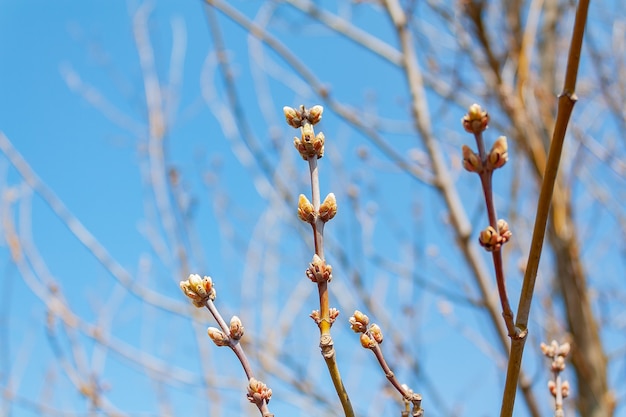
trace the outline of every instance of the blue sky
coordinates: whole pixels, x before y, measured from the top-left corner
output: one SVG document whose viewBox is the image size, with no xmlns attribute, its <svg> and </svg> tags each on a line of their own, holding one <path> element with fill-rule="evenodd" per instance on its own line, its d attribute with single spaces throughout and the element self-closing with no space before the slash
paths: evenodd
<svg viewBox="0 0 626 417">
<path fill-rule="evenodd" d="M 146 178 L 146 109 L 142 76 L 131 22 L 138 2 L 90 1 L 0 0 L 0 128 L 41 181 L 134 279 L 184 306 L 178 287 L 179 270 L 171 256 L 161 256 L 155 235 L 165 235 Z M 192 213 L 185 239 L 198 251 L 189 256 L 193 271 L 214 276 L 225 317 L 239 313 L 254 340 L 272 333 L 276 323 L 295 328 L 280 343 L 299 361 L 285 367 L 319 385 L 323 394 L 331 393 L 317 346 L 317 331 L 307 316 L 315 306 L 314 289 L 301 274 L 310 259 L 310 232 L 295 218 L 295 208 L 284 203 L 255 160 L 254 147 L 230 131 L 226 91 L 216 64 L 213 41 L 202 2 L 155 2 L 148 22 L 159 81 L 176 80 L 171 53 L 175 39 L 183 44 L 179 82 L 173 85 L 171 125 L 166 138 L 167 166 L 180 172 L 180 194 Z M 439 388 L 423 392 L 428 415 L 495 415 L 505 374 L 492 365 L 498 361 L 493 334 L 484 315 L 466 304 L 455 305 L 447 315 L 454 297 L 478 294 L 464 279 L 468 271 L 453 246 L 439 198 L 432 188 L 404 174 L 357 131 L 327 109 L 321 127 L 328 137 L 327 154 L 321 161 L 322 194 L 336 192 L 341 207 L 336 221 L 328 226 L 330 261 L 335 266 L 334 296 L 345 321 L 360 304 L 352 277 L 359 271 L 365 291 L 375 294 L 374 301 L 388 306 L 387 315 L 415 334 L 404 346 L 420 363 L 422 374 L 399 368 L 397 374 L 416 388 L 429 381 Z M 0 161 L 0 187 L 18 196 L 9 216 L 27 236 L 29 227 L 40 255 L 71 308 L 88 322 L 103 325 L 118 340 L 189 372 L 191 383 L 164 387 L 153 382 L 124 356 L 98 347 L 88 336 L 77 336 L 91 370 L 101 375 L 113 407 L 133 415 L 168 415 L 168 400 L 174 415 L 255 415 L 251 406 L 243 403 L 243 374 L 229 351 L 213 347 L 203 333 L 214 321 L 205 313 L 194 328 L 187 319 L 147 304 L 123 290 L 37 193 L 31 192 L 4 157 Z M 386 137 L 404 157 L 424 154 L 406 119 L 406 88 L 402 74 L 385 61 L 320 28 L 290 8 L 276 10 L 246 1 L 233 3 L 251 17 L 273 12 L 276 35 L 306 61 L 335 97 L 385 121 Z M 299 193 L 309 194 L 305 165 L 291 146 L 294 133 L 283 124 L 282 106 L 320 103 L 314 92 L 285 69 L 284 62 L 273 52 L 263 49 L 237 25 L 220 16 L 220 27 L 227 44 L 239 94 L 255 143 L 264 148 L 274 176 L 286 187 L 293 202 Z M 0 403 L 0 410 L 16 417 L 38 415 L 23 399 L 42 401 L 57 409 L 87 415 L 88 406 L 68 381 L 45 331 L 46 308 L 19 276 L 5 243 L 0 255 L 4 272 L 0 291 L 4 338 L 8 340 L 1 357 L 0 384 L 18 383 L 18 401 Z M 336 345 L 347 383 L 355 387 L 356 408 L 363 413 L 399 414 L 385 398 L 384 379 L 372 366 L 374 359 L 358 349 L 358 338 L 344 327 L 336 326 Z M 430 95 L 431 113 L 441 121 L 433 126 L 450 161 L 473 226 L 480 228 L 485 219 L 477 181 L 459 170 L 460 144 L 470 142 L 458 122 L 465 110 Z M 395 42 L 391 29 L 374 7 L 343 6 L 337 10 L 390 43 Z M 290 398 L 304 402 L 274 375 L 262 374 L 274 383 L 276 415 L 313 415 L 295 410 Z M 526 363 L 544 410 L 550 410 L 542 359 L 530 353 Z M 500 213 L 506 214 L 511 164 L 496 184 Z M 517 252 L 512 253 L 509 285 L 516 301 L 520 282 Z M 427 54 L 450 45 L 449 35 L 435 41 L 422 37 L 420 45 Z M 200 380 L 208 374 L 198 361 L 205 361 L 211 373 L 209 400 Z M 623 274 L 623 259 L 599 267 Z M 398 274 L 370 257 L 373 253 L 399 267 Z M 306 302 L 295 310 L 286 310 L 295 293 Z M 428 291 L 417 281 L 446 288 L 446 292 Z M 538 344 L 544 330 L 540 326 L 529 343 Z M 70 338 L 60 337 L 62 350 L 70 352 Z M 534 211 L 533 201 L 523 200 L 523 210 Z M 332 250 L 344 250 L 347 267 Z M 520 398 L 516 416 L 527 415 Z M 502 133 L 489 130 L 490 141 Z M 358 198 L 352 199 L 348 190 L 358 190 Z M 523 193 L 533 186 L 522 184 Z"/>
</svg>

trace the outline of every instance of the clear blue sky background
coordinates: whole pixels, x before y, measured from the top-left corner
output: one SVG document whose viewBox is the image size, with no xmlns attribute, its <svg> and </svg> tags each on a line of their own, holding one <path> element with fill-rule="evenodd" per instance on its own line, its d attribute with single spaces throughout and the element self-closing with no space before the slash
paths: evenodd
<svg viewBox="0 0 626 417">
<path fill-rule="evenodd" d="M 122 113 L 140 131 L 147 126 L 142 75 L 133 38 L 131 12 L 136 9 L 136 1 L 90 1 L 0 0 L 0 128 L 39 177 L 124 268 L 139 277 L 143 267 L 160 292 L 182 301 L 172 269 L 155 254 L 143 233 L 151 220 L 146 189 L 141 180 L 144 140 L 113 122 L 66 84 L 68 73 L 76 74 Z M 206 16 L 200 1 L 156 2 L 150 20 L 151 40 L 161 81 L 168 80 L 173 23 L 185 25 L 186 45 L 176 121 L 168 136 L 169 165 L 180 170 L 185 188 L 194 201 L 195 234 L 204 255 L 193 260 L 197 273 L 214 275 L 227 316 L 246 308 L 246 297 L 259 301 L 245 291 L 266 291 L 262 283 L 245 279 L 254 272 L 244 266 L 255 254 L 270 256 L 264 244 L 279 251 L 278 284 L 292 291 L 303 278 L 301 272 L 309 259 L 300 226 L 293 219 L 295 211 L 279 205 L 277 227 L 269 232 L 262 227 L 271 196 L 242 142 L 226 140 L 221 123 L 202 98 L 202 86 L 226 99 L 216 72 L 203 79 L 202 68 L 216 69 L 205 61 L 212 47 Z M 77 313 L 93 320 L 113 305 L 114 333 L 131 344 L 167 358 L 173 350 L 192 352 L 187 359 L 176 355 L 178 366 L 194 369 L 197 356 L 188 323 L 174 317 L 160 323 L 161 315 L 141 306 L 132 296 L 119 296 L 114 282 L 36 194 L 32 199 L 32 235 L 53 276 Z M 391 212 L 397 204 L 407 213 L 417 206 L 422 214 L 408 227 L 395 211 L 386 227 L 376 228 L 376 239 L 371 242 L 383 255 L 402 263 L 409 250 L 392 239 L 402 233 L 424 251 L 442 243 L 450 236 L 437 236 L 441 219 L 439 200 L 430 189 L 402 175 L 374 149 L 370 161 L 359 160 L 355 150 L 367 142 L 328 112 L 322 126 L 326 133 L 333 131 L 338 140 L 328 146 L 329 155 L 322 164 L 323 193 L 336 191 L 342 207 L 350 207 L 346 194 L 338 191 L 349 182 L 356 182 L 373 195 L 367 206 L 372 212 Z M 374 283 L 388 275 L 374 268 L 363 271 L 366 287 L 406 303 L 414 295 L 419 301 L 420 318 L 406 326 L 420 327 L 429 340 L 416 342 L 428 376 L 442 384 L 437 394 L 455 399 L 447 407 L 463 406 L 463 415 L 495 416 L 504 375 L 489 367 L 494 357 L 469 340 L 460 357 L 458 343 L 475 335 L 458 336 L 456 326 L 436 312 L 443 297 L 422 298 L 410 292 L 388 294 Z M 66 410 L 84 410 L 84 402 L 51 364 L 53 356 L 44 332 L 45 309 L 26 287 L 4 249 L 0 253 L 3 268 L 0 299 L 4 337 L 10 342 L 3 348 L 0 371 L 2 386 L 16 374 L 20 379 L 19 397 L 50 401 L 51 406 Z M 264 91 L 256 89 L 248 41 L 240 28 L 221 20 L 238 77 L 237 87 L 249 110 L 249 121 L 261 143 L 270 144 L 275 137 L 283 137 L 287 153 L 272 148 L 268 158 L 285 172 L 295 168 L 296 177 L 283 177 L 293 196 L 308 192 L 304 175 L 306 168 L 291 149 L 291 133 L 282 123 L 282 105 L 315 104 L 313 94 L 295 93 L 286 87 L 300 84 L 272 75 L 270 108 L 259 108 L 256 98 Z M 393 92 L 405 89 L 402 77 L 379 60 L 363 58 L 367 54 L 344 43 L 328 32 L 314 33 L 311 58 L 321 80 L 332 79 L 332 92 L 356 105 L 368 106 L 368 94 L 376 94 L 378 110 L 387 118 L 404 118 L 406 107 Z M 138 373 L 129 372 L 124 360 L 108 359 L 104 378 L 111 383 L 110 397 L 117 407 L 134 415 L 167 415 L 157 407 L 154 388 Z M 217 370 L 235 381 L 223 391 L 222 415 L 229 416 L 228 402 L 242 399 L 243 375 L 229 352 L 208 347 Z M 455 153 L 466 139 L 459 130 L 462 110 L 431 100 L 432 111 L 447 122 L 433 126 L 437 135 L 446 138 L 442 146 Z M 306 340 L 285 341 L 310 349 L 303 353 L 302 367 L 324 366 L 317 352 L 316 330 L 306 316 L 314 307 L 314 296 L 292 321 L 304 331 Z M 356 260 L 363 253 L 360 239 L 367 235 L 345 211 L 345 218 L 329 229 L 336 239 L 345 237 L 348 256 Z M 205 415 L 204 406 L 193 401 L 202 391 L 179 386 L 168 393 L 178 415 Z M 489 327 L 473 309 L 460 306 L 456 312 L 460 328 L 481 331 Z M 446 271 L 459 278 L 465 271 L 452 260 L 447 264 L 420 264 L 419 275 L 431 278 Z M 388 23 L 364 10 L 354 17 L 361 25 L 376 28 L 380 37 L 393 41 Z M 20 185 L 20 178 L 3 157 L 0 161 L 0 182 L 4 190 Z M 357 338 L 344 329 L 337 334 L 338 354 L 352 357 Z M 480 196 L 462 187 L 473 223 L 482 224 Z M 406 133 L 411 130 L 400 123 L 398 135 L 389 135 L 402 152 L 419 148 Z M 297 415 L 276 388 L 276 415 Z M 38 415 L 25 404 L 16 402 L 11 410 L 14 417 Z M 544 385 L 539 369 L 545 364 L 534 359 L 529 364 L 529 372 Z M 354 379 L 368 379 L 369 371 L 361 373 L 358 362 L 346 371 Z M 261 232 L 267 241 L 248 246 L 247 238 Z M 443 410 L 424 402 L 430 416 L 446 415 Z M 419 388 L 420 379 L 399 370 L 399 374 Z M 536 394 L 549 411 L 546 394 L 540 387 Z M 255 11 L 254 2 L 240 2 L 236 6 Z M 298 43 L 285 35 L 284 42 L 297 49 Z M 287 300 L 278 298 L 272 308 L 279 309 Z M 520 281 L 511 280 L 512 291 L 516 291 Z M 394 409 L 385 409 L 386 415 L 398 415 Z M 137 322 L 152 330 L 144 334 Z M 278 243 L 266 237 L 276 232 Z M 351 309 L 342 308 L 344 321 Z M 356 356 L 370 364 L 372 357 Z M 60 388 L 46 387 L 50 380 Z M 242 282 L 254 283 L 241 290 Z M 20 196 L 24 188 L 12 188 Z M 516 415 L 525 416 L 522 405 Z M 255 333 L 254 323 L 245 326 Z M 383 79 L 371 75 L 391 74 Z M 467 181 L 475 188 L 479 181 Z"/>
</svg>

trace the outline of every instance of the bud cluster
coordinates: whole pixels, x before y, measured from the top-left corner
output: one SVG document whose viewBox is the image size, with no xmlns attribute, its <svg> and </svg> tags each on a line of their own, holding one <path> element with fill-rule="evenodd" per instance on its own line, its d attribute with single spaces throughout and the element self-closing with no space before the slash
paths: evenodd
<svg viewBox="0 0 626 417">
<path fill-rule="evenodd" d="M 500 250 L 502 245 L 509 241 L 513 233 L 509 229 L 508 223 L 505 220 L 501 219 L 497 223 L 498 230 L 497 230 L 491 226 L 489 226 L 481 231 L 479 237 L 479 243 L 489 252 Z"/>
<path fill-rule="evenodd" d="M 202 278 L 197 274 L 191 274 L 187 280 L 179 282 L 180 287 L 183 292 L 192 302 L 196 307 L 200 308 L 204 306 L 207 300 L 214 300 L 216 296 L 216 292 L 211 277 L 206 276 Z"/>
<path fill-rule="evenodd" d="M 312 261 L 309 265 L 305 272 L 307 277 L 313 282 L 317 283 L 328 282 L 332 281 L 332 267 L 323 260 L 319 255 L 315 254 Z"/>
<path fill-rule="evenodd" d="M 335 322 L 340 313 L 338 309 L 336 308 L 330 308 L 329 311 L 329 320 L 328 320 L 331 325 Z M 322 321 L 322 319 L 321 314 L 319 310 L 313 310 L 310 316 L 315 322 L 315 323 L 319 325 Z"/>
<path fill-rule="evenodd" d="M 565 370 L 565 359 L 568 355 L 570 353 L 571 347 L 569 343 L 558 344 L 554 339 L 550 344 L 541 343 L 540 347 L 543 355 L 552 360 L 551 365 L 551 371 L 556 375 Z M 562 398 L 566 398 L 569 394 L 570 388 L 568 380 L 561 383 L 561 392 Z M 557 397 L 557 383 L 552 379 L 548 384 L 549 392 L 555 397 Z"/>
<path fill-rule="evenodd" d="M 329 193 L 320 206 L 317 212 L 312 204 L 304 194 L 300 194 L 298 201 L 298 217 L 305 222 L 313 225 L 315 222 L 317 217 L 325 223 L 332 219 L 337 214 L 337 202 L 334 193 Z"/>
<path fill-rule="evenodd" d="M 481 108 L 479 104 L 472 104 L 469 109 L 467 114 L 462 118 L 462 123 L 464 128 L 467 132 L 477 134 L 482 132 L 487 129 L 490 119 L 488 113 Z"/>
<path fill-rule="evenodd" d="M 299 110 L 286 106 L 283 109 L 286 120 L 289 125 L 295 128 L 300 128 L 301 132 L 301 138 L 294 137 L 294 145 L 304 160 L 314 157 L 318 159 L 323 158 L 324 150 L 325 137 L 323 133 L 315 134 L 313 126 L 321 120 L 323 111 L 323 107 L 319 105 L 314 106 L 310 109 L 307 109 L 302 105 Z"/>
<path fill-rule="evenodd" d="M 256 404 L 269 403 L 272 395 L 272 390 L 268 388 L 266 384 L 254 378 L 250 378 L 249 383 L 247 389 L 247 397 L 250 402 Z"/>
<path fill-rule="evenodd" d="M 361 333 L 360 340 L 362 347 L 368 349 L 372 349 L 383 342 L 383 334 L 381 329 L 378 325 L 374 323 L 370 325 L 368 316 L 357 310 L 356 310 L 349 320 L 352 330 L 356 333 Z"/>
</svg>

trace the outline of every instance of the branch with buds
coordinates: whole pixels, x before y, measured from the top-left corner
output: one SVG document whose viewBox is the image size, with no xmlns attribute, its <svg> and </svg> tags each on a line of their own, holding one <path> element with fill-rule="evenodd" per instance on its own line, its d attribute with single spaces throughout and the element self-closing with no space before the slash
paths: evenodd
<svg viewBox="0 0 626 417">
<path fill-rule="evenodd" d="M 244 350 L 239 342 L 244 334 L 244 327 L 239 317 L 233 316 L 228 325 L 215 305 L 216 293 L 212 278 L 207 276 L 202 278 L 196 274 L 190 274 L 187 280 L 180 282 L 180 287 L 183 292 L 191 301 L 194 306 L 198 308 L 206 307 L 219 325 L 219 329 L 211 326 L 207 330 L 208 335 L 217 347 L 227 346 L 233 351 L 239 360 L 248 378 L 247 397 L 249 401 L 255 404 L 263 417 L 274 417 L 267 406 L 273 392 L 264 383 L 254 378 L 253 372 Z"/>
<path fill-rule="evenodd" d="M 337 204 L 335 196 L 332 192 L 321 203 L 318 167 L 317 161 L 324 156 L 325 135 L 321 132 L 315 133 L 314 126 L 322 119 L 323 107 L 319 105 L 314 106 L 308 109 L 303 104 L 298 110 L 287 106 L 283 108 L 287 124 L 296 129 L 300 129 L 300 137 L 295 137 L 293 142 L 296 149 L 304 160 L 308 162 L 311 182 L 311 201 L 303 194 L 299 195 L 297 212 L 298 216 L 302 221 L 311 225 L 313 233 L 315 251 L 311 262 L 305 272 L 306 276 L 313 282 L 317 284 L 320 308 L 311 314 L 320 331 L 320 349 L 328 368 L 332 381 L 341 403 L 346 417 L 353 417 L 354 413 L 350 400 L 342 382 L 337 363 L 333 341 L 330 331 L 331 327 L 339 313 L 338 309 L 330 308 L 329 299 L 328 284 L 332 278 L 332 267 L 326 263 L 324 255 L 324 227 L 327 222 L 334 218 L 337 212 Z"/>
<path fill-rule="evenodd" d="M 492 254 L 496 280 L 504 318 L 508 333 L 511 338 L 523 337 L 522 332 L 515 327 L 513 312 L 510 305 L 506 288 L 501 250 L 502 245 L 509 241 L 512 235 L 507 222 L 503 219 L 497 220 L 496 210 L 493 197 L 492 182 L 492 175 L 495 170 L 503 167 L 508 160 L 508 147 L 506 137 L 500 136 L 494 143 L 487 154 L 482 133 L 488 128 L 490 118 L 488 113 L 477 104 L 473 104 L 469 109 L 467 114 L 462 118 L 462 125 L 467 132 L 473 134 L 478 148 L 478 153 L 465 144 L 462 148 L 463 166 L 467 171 L 478 174 L 480 178 L 487 210 L 489 225 L 479 233 L 479 244 Z"/>
<path fill-rule="evenodd" d="M 553 340 L 550 345 L 541 342 L 541 350 L 544 355 L 551 360 L 551 371 L 554 377 L 548 383 L 548 388 L 555 401 L 555 410 L 554 417 L 564 417 L 563 403 L 563 399 L 568 397 L 570 388 L 568 380 L 562 381 L 561 374 L 565 368 L 565 359 L 568 355 L 570 351 L 570 343 L 565 343 L 560 345 L 555 341 Z"/>
<path fill-rule="evenodd" d="M 381 328 L 375 323 L 370 324 L 368 316 L 364 314 L 360 311 L 356 310 L 349 320 L 352 330 L 356 333 L 360 333 L 360 341 L 363 348 L 368 349 L 372 351 L 390 383 L 401 395 L 405 404 L 406 408 L 402 415 L 417 417 L 421 417 L 424 413 L 421 407 L 422 396 L 415 393 L 404 384 L 400 384 L 395 375 L 388 365 L 384 357 L 382 350 L 380 346 L 383 341 L 383 334 Z"/>
</svg>

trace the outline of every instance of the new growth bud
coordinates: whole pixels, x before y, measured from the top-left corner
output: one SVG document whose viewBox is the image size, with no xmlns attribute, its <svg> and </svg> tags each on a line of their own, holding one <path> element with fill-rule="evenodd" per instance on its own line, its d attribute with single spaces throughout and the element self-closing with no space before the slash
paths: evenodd
<svg viewBox="0 0 626 417">
<path fill-rule="evenodd" d="M 376 324 L 372 324 L 369 328 L 369 332 L 372 338 L 379 344 L 383 342 L 383 336 L 381 328 Z"/>
<path fill-rule="evenodd" d="M 287 122 L 291 127 L 297 128 L 301 127 L 302 123 L 302 119 L 300 113 L 290 107 L 286 106 L 282 108 Z"/>
<path fill-rule="evenodd" d="M 330 282 L 332 279 L 332 267 L 328 264 L 316 254 L 315 254 L 312 261 L 309 266 L 305 272 L 307 277 L 313 282 L 319 283 L 324 282 Z"/>
<path fill-rule="evenodd" d="M 464 128 L 467 132 L 477 134 L 483 132 L 488 126 L 489 121 L 489 117 L 488 113 L 481 108 L 478 104 L 474 104 L 470 106 L 467 114 L 462 118 L 462 123 Z"/>
<path fill-rule="evenodd" d="M 318 123 L 321 120 L 323 111 L 323 107 L 320 105 L 316 105 L 309 109 L 308 119 L 310 123 L 314 125 Z"/>
<path fill-rule="evenodd" d="M 229 338 L 225 333 L 218 329 L 214 327 L 209 327 L 207 330 L 208 335 L 214 343 L 218 346 L 228 346 L 230 342 Z"/>
<path fill-rule="evenodd" d="M 240 340 L 244 334 L 244 328 L 241 321 L 238 316 L 233 316 L 231 319 L 229 329 L 230 327 L 230 337 L 235 340 Z"/>
<path fill-rule="evenodd" d="M 325 135 L 320 132 L 316 137 L 314 132 L 313 125 L 307 122 L 301 127 L 301 138 L 294 137 L 294 145 L 304 160 L 307 160 L 312 157 L 316 157 L 319 159 L 323 157 L 324 151 Z"/>
<path fill-rule="evenodd" d="M 513 233 L 509 229 L 508 224 L 505 220 L 501 219 L 497 223 L 498 231 L 491 226 L 489 226 L 483 230 L 481 232 L 479 236 L 479 243 L 488 251 L 495 251 L 500 250 L 502 245 L 509 241 Z"/>
<path fill-rule="evenodd" d="M 329 193 L 323 202 L 320 206 L 319 211 L 320 219 L 325 223 L 327 222 L 335 216 L 337 212 L 337 206 L 336 199 L 334 193 Z"/>
<path fill-rule="evenodd" d="M 213 285 L 211 277 L 206 276 L 202 278 L 197 274 L 191 274 L 187 280 L 179 282 L 180 287 L 184 294 L 191 300 L 194 305 L 199 308 L 203 307 L 208 300 L 214 300 L 216 296 L 216 292 Z"/>
<path fill-rule="evenodd" d="M 500 136 L 495 142 L 492 147 L 487 157 L 487 168 L 492 170 L 500 168 L 505 165 L 508 160 L 508 147 L 507 140 L 505 136 Z"/>
<path fill-rule="evenodd" d="M 351 325 L 351 329 L 356 333 L 364 333 L 367 329 L 369 322 L 369 317 L 358 310 L 355 310 L 354 314 L 348 319 Z"/>
<path fill-rule="evenodd" d="M 250 378 L 249 383 L 247 389 L 247 397 L 249 401 L 255 404 L 269 403 L 272 395 L 272 390 L 268 388 L 266 384 L 254 378 Z"/>
<path fill-rule="evenodd" d="M 363 348 L 370 349 L 372 349 L 376 347 L 376 341 L 371 338 L 366 334 L 368 333 L 362 333 L 360 337 L 360 342 Z"/>
<path fill-rule="evenodd" d="M 314 206 L 310 202 L 304 194 L 300 194 L 298 202 L 298 217 L 303 221 L 312 225 L 315 221 L 315 211 Z"/>
<path fill-rule="evenodd" d="M 463 145 L 462 148 L 463 162 L 463 166 L 467 171 L 471 172 L 480 173 L 483 169 L 483 165 L 479 156 L 470 148 L 466 145 Z"/>
</svg>

